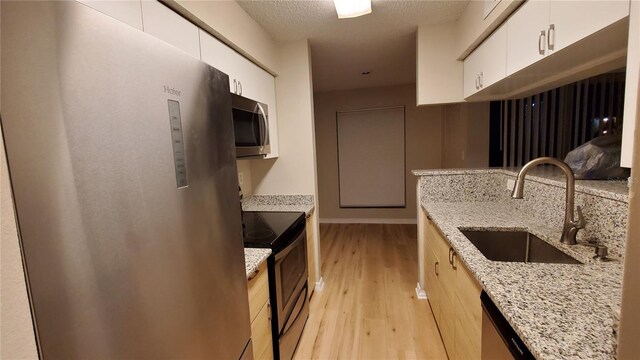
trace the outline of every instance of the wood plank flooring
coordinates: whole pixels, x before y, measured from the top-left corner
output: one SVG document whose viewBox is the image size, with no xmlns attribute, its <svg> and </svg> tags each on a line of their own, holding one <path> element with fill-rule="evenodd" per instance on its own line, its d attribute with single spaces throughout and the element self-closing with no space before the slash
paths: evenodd
<svg viewBox="0 0 640 360">
<path fill-rule="evenodd" d="M 320 224 L 322 258 L 322 271 L 325 283 L 323 291 L 314 293 L 310 305 L 310 314 L 294 359 L 447 359 L 446 353 L 427 300 L 417 300 L 414 289 L 417 281 L 416 225 L 346 224 Z"/>
</svg>

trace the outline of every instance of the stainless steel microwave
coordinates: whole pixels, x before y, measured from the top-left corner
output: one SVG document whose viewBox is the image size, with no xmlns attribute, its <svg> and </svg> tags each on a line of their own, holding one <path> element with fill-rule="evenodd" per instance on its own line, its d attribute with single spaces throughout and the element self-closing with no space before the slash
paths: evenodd
<svg viewBox="0 0 640 360">
<path fill-rule="evenodd" d="M 232 98 L 232 107 L 236 152 L 236 158 L 255 157 L 264 157 L 270 153 L 269 121 L 267 105 L 251 99 L 234 94 L 231 94 Z"/>
</svg>

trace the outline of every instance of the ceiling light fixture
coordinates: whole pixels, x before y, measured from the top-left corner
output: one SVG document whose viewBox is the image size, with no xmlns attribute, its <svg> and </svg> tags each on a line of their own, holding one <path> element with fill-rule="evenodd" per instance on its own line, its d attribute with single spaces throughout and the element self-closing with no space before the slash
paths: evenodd
<svg viewBox="0 0 640 360">
<path fill-rule="evenodd" d="M 356 17 L 364 15 L 371 13 L 371 0 L 333 0 L 339 19 L 350 18 Z"/>
</svg>

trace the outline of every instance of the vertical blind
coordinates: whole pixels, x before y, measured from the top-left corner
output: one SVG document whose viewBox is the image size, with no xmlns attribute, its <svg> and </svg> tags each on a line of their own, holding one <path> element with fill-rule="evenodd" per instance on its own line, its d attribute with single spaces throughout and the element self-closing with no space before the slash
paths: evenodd
<svg viewBox="0 0 640 360">
<path fill-rule="evenodd" d="M 548 156 L 563 159 L 569 151 L 600 135 L 621 133 L 625 73 L 604 74 L 524 98 L 501 101 L 500 120 L 502 139 L 500 145 L 503 157 L 503 166 L 520 166 L 537 157 Z"/>
</svg>

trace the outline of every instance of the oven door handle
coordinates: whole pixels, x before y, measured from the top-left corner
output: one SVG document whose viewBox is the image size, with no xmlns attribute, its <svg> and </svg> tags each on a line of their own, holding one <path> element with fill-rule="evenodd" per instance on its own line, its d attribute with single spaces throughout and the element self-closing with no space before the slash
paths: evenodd
<svg viewBox="0 0 640 360">
<path fill-rule="evenodd" d="M 277 261 L 285 257 L 302 241 L 306 238 L 306 230 L 305 228 L 300 234 L 297 239 L 290 244 L 284 249 L 278 252 L 275 256 L 275 260 Z"/>
<path fill-rule="evenodd" d="M 286 322 L 280 335 L 281 336 L 287 333 L 287 332 L 297 321 L 300 316 L 303 312 L 304 304 L 308 295 L 308 285 L 304 287 L 304 292 L 301 292 L 299 297 L 294 308 Z M 294 313 L 296 314 L 294 318 Z M 296 312 L 297 309 L 297 314 Z"/>
</svg>

